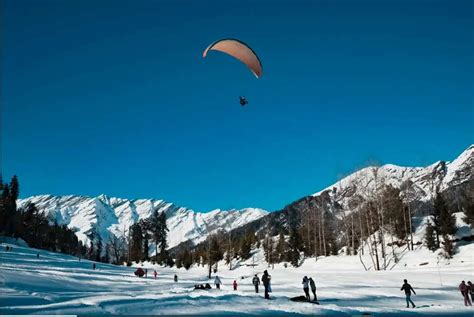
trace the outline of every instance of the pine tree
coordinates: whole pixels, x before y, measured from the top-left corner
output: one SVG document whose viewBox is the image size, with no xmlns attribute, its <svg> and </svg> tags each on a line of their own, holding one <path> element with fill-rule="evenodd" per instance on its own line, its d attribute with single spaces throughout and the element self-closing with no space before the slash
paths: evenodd
<svg viewBox="0 0 474 317">
<path fill-rule="evenodd" d="M 16 205 L 16 200 L 18 199 L 19 195 L 19 184 L 18 179 L 16 175 L 14 175 L 11 180 L 10 185 L 10 197 L 13 202 L 15 202 L 15 207 Z"/>
<path fill-rule="evenodd" d="M 143 257 L 143 235 L 141 227 L 138 223 L 134 223 L 130 228 L 131 236 L 131 240 L 130 251 L 131 261 L 140 261 Z"/>
<path fill-rule="evenodd" d="M 247 234 L 243 236 L 242 237 L 240 241 L 240 257 L 245 260 L 250 258 L 251 254 L 251 237 Z"/>
<path fill-rule="evenodd" d="M 166 216 L 165 212 L 163 212 L 159 214 L 158 219 L 158 228 L 157 233 L 158 231 L 159 254 L 159 261 L 160 263 L 164 263 L 168 265 L 171 263 L 171 258 L 168 253 L 167 250 L 167 234 L 168 230 L 166 222 Z"/>
<path fill-rule="evenodd" d="M 107 246 L 105 249 L 105 253 L 103 258 L 102 261 L 102 262 L 106 263 L 110 263 L 110 260 L 109 249 Z"/>
<path fill-rule="evenodd" d="M 425 241 L 426 245 L 429 250 L 434 251 L 438 248 L 437 247 L 435 236 L 435 232 L 434 228 L 429 220 L 428 221 L 425 233 Z"/>
<path fill-rule="evenodd" d="M 146 233 L 144 234 L 143 247 L 143 261 L 148 261 L 149 259 L 149 242 L 148 237 L 150 236 Z"/>
<path fill-rule="evenodd" d="M 182 263 L 184 268 L 188 271 L 192 264 L 192 254 L 186 247 L 183 253 L 183 258 Z"/>
<path fill-rule="evenodd" d="M 176 257 L 175 264 L 178 269 L 182 267 L 183 265 L 182 266 L 183 260 L 183 256 L 180 252 Z"/>
<path fill-rule="evenodd" d="M 280 231 L 278 242 L 276 248 L 276 255 L 278 258 L 278 262 L 287 261 L 286 252 L 286 245 L 285 238 L 282 231 L 281 233 Z"/>
<path fill-rule="evenodd" d="M 444 200 L 441 195 L 440 193 L 437 193 L 434 201 L 433 210 L 433 223 L 434 223 L 433 227 L 436 234 L 436 245 L 438 249 L 440 246 L 440 241 L 439 237 L 441 234 L 441 214 L 443 213 L 443 209 L 447 209 Z"/>
<path fill-rule="evenodd" d="M 95 258 L 95 248 L 93 239 L 90 239 L 90 246 L 87 251 L 87 258 L 90 260 L 94 260 Z"/>
<path fill-rule="evenodd" d="M 302 240 L 297 230 L 294 229 L 290 229 L 290 234 L 288 244 L 288 251 L 287 255 L 288 259 L 290 262 L 294 267 L 298 267 L 300 258 L 300 252 L 302 245 Z"/>
<path fill-rule="evenodd" d="M 102 259 L 102 240 L 100 236 L 101 235 L 97 235 L 96 247 L 95 260 L 96 262 L 100 262 Z"/>
<path fill-rule="evenodd" d="M 456 233 L 457 229 L 455 216 L 451 213 L 450 212 L 445 203 L 444 204 L 441 209 L 440 216 L 440 234 L 444 236 L 445 235 L 452 235 Z"/>
</svg>

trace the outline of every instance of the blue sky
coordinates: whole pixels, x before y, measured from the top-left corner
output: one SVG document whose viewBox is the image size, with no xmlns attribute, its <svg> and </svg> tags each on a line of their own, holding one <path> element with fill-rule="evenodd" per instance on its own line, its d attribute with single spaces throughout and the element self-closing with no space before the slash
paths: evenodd
<svg viewBox="0 0 474 317">
<path fill-rule="evenodd" d="M 2 168 L 4 178 L 19 175 L 22 197 L 43 193 L 58 194 L 106 195 L 130 198 L 160 198 L 201 211 L 252 206 L 275 210 L 294 200 L 330 185 L 340 177 L 372 161 L 411 166 L 425 166 L 439 159 L 452 160 L 472 143 L 474 134 L 473 85 L 473 1 L 150 1 L 20 1 L 2 0 L 1 108 Z M 257 79 L 239 62 L 221 53 L 213 52 L 204 60 L 201 55 L 206 46 L 218 38 L 237 37 L 249 44 L 260 56 L 264 69 L 263 78 Z M 250 105 L 242 109 L 238 103 L 238 95 L 246 95 Z"/>
</svg>

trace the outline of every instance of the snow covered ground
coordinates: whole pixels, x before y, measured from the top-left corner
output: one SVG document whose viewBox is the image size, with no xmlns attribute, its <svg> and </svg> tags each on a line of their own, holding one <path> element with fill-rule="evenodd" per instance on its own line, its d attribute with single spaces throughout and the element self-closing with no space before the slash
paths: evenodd
<svg viewBox="0 0 474 317">
<path fill-rule="evenodd" d="M 421 248 L 406 254 L 395 268 L 389 271 L 364 271 L 358 256 L 336 256 L 317 259 L 308 259 L 297 269 L 279 264 L 272 269 L 261 263 L 254 267 L 242 265 L 231 272 L 221 264 L 218 274 L 223 282 L 222 290 L 193 290 L 193 284 L 208 282 L 205 267 L 194 267 L 190 270 L 156 267 L 146 264 L 149 270 L 148 278 L 138 278 L 133 275 L 134 268 L 97 264 L 97 269 L 92 271 L 92 262 L 60 254 L 13 245 L 13 251 L 5 252 L 6 243 L 0 245 L 0 314 L 236 314 L 266 314 L 290 316 L 302 314 L 355 315 L 364 313 L 401 315 L 406 314 L 474 315 L 473 307 L 464 307 L 462 297 L 456 289 L 461 280 L 474 281 L 474 244 L 459 246 L 457 255 L 452 260 L 442 260 L 438 267 L 436 254 Z M 304 275 L 311 276 L 316 281 L 320 305 L 293 302 L 288 299 L 302 294 L 301 280 Z M 262 273 L 266 268 L 272 276 L 272 301 L 263 300 L 263 293 L 255 294 L 250 281 L 254 273 Z M 405 298 L 400 289 L 403 278 L 407 278 L 418 294 L 412 298 L 418 307 L 414 309 L 405 309 Z M 231 285 L 234 279 L 239 283 L 238 291 L 233 291 Z M 151 273 L 155 267 L 159 273 L 158 279 L 154 279 Z M 178 283 L 172 282 L 175 272 L 179 277 Z M 257 254 L 255 258 L 260 259 L 261 254 Z"/>
</svg>

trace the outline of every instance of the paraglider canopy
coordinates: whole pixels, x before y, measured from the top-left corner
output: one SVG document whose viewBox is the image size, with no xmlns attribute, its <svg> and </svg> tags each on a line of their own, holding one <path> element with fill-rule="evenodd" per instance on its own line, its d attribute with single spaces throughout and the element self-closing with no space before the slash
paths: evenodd
<svg viewBox="0 0 474 317">
<path fill-rule="evenodd" d="M 236 39 L 222 39 L 213 43 L 207 47 L 203 53 L 203 58 L 205 58 L 210 50 L 220 51 L 229 55 L 239 60 L 247 66 L 253 73 L 257 78 L 261 77 L 263 73 L 263 68 L 259 58 L 256 54 L 248 45 L 241 41 Z"/>
</svg>

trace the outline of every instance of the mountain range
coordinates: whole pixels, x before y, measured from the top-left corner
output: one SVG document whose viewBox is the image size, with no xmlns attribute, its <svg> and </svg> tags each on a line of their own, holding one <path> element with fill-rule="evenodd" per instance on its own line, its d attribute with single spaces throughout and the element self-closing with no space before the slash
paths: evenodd
<svg viewBox="0 0 474 317">
<path fill-rule="evenodd" d="M 425 167 L 403 167 L 391 164 L 367 167 L 355 172 L 326 188 L 289 204 L 281 210 L 270 213 L 260 208 L 246 208 L 238 210 L 222 210 L 218 209 L 205 213 L 178 206 L 164 200 L 150 199 L 129 199 L 110 197 L 103 195 L 97 197 L 77 196 L 73 195 L 65 196 L 41 195 L 18 200 L 20 208 L 28 203 L 35 203 L 39 209 L 48 214 L 51 219 L 59 224 L 65 224 L 74 230 L 81 241 L 88 243 L 90 234 L 97 231 L 103 241 L 107 241 L 111 234 L 124 237 L 132 224 L 150 216 L 155 209 L 166 213 L 169 232 L 168 244 L 171 249 L 184 242 L 197 244 L 205 240 L 207 236 L 219 230 L 241 232 L 251 230 L 258 231 L 273 223 L 274 232 L 280 226 L 285 225 L 286 213 L 289 207 L 301 208 L 309 200 L 323 200 L 338 218 L 353 212 L 357 200 L 363 199 L 384 185 L 390 185 L 400 189 L 404 200 L 412 206 L 416 213 L 422 214 L 437 192 L 442 192 L 448 197 L 453 197 L 447 202 L 452 206 L 466 205 L 462 200 L 473 200 L 474 184 L 474 145 L 471 145 L 452 161 L 439 161 Z"/>
</svg>

